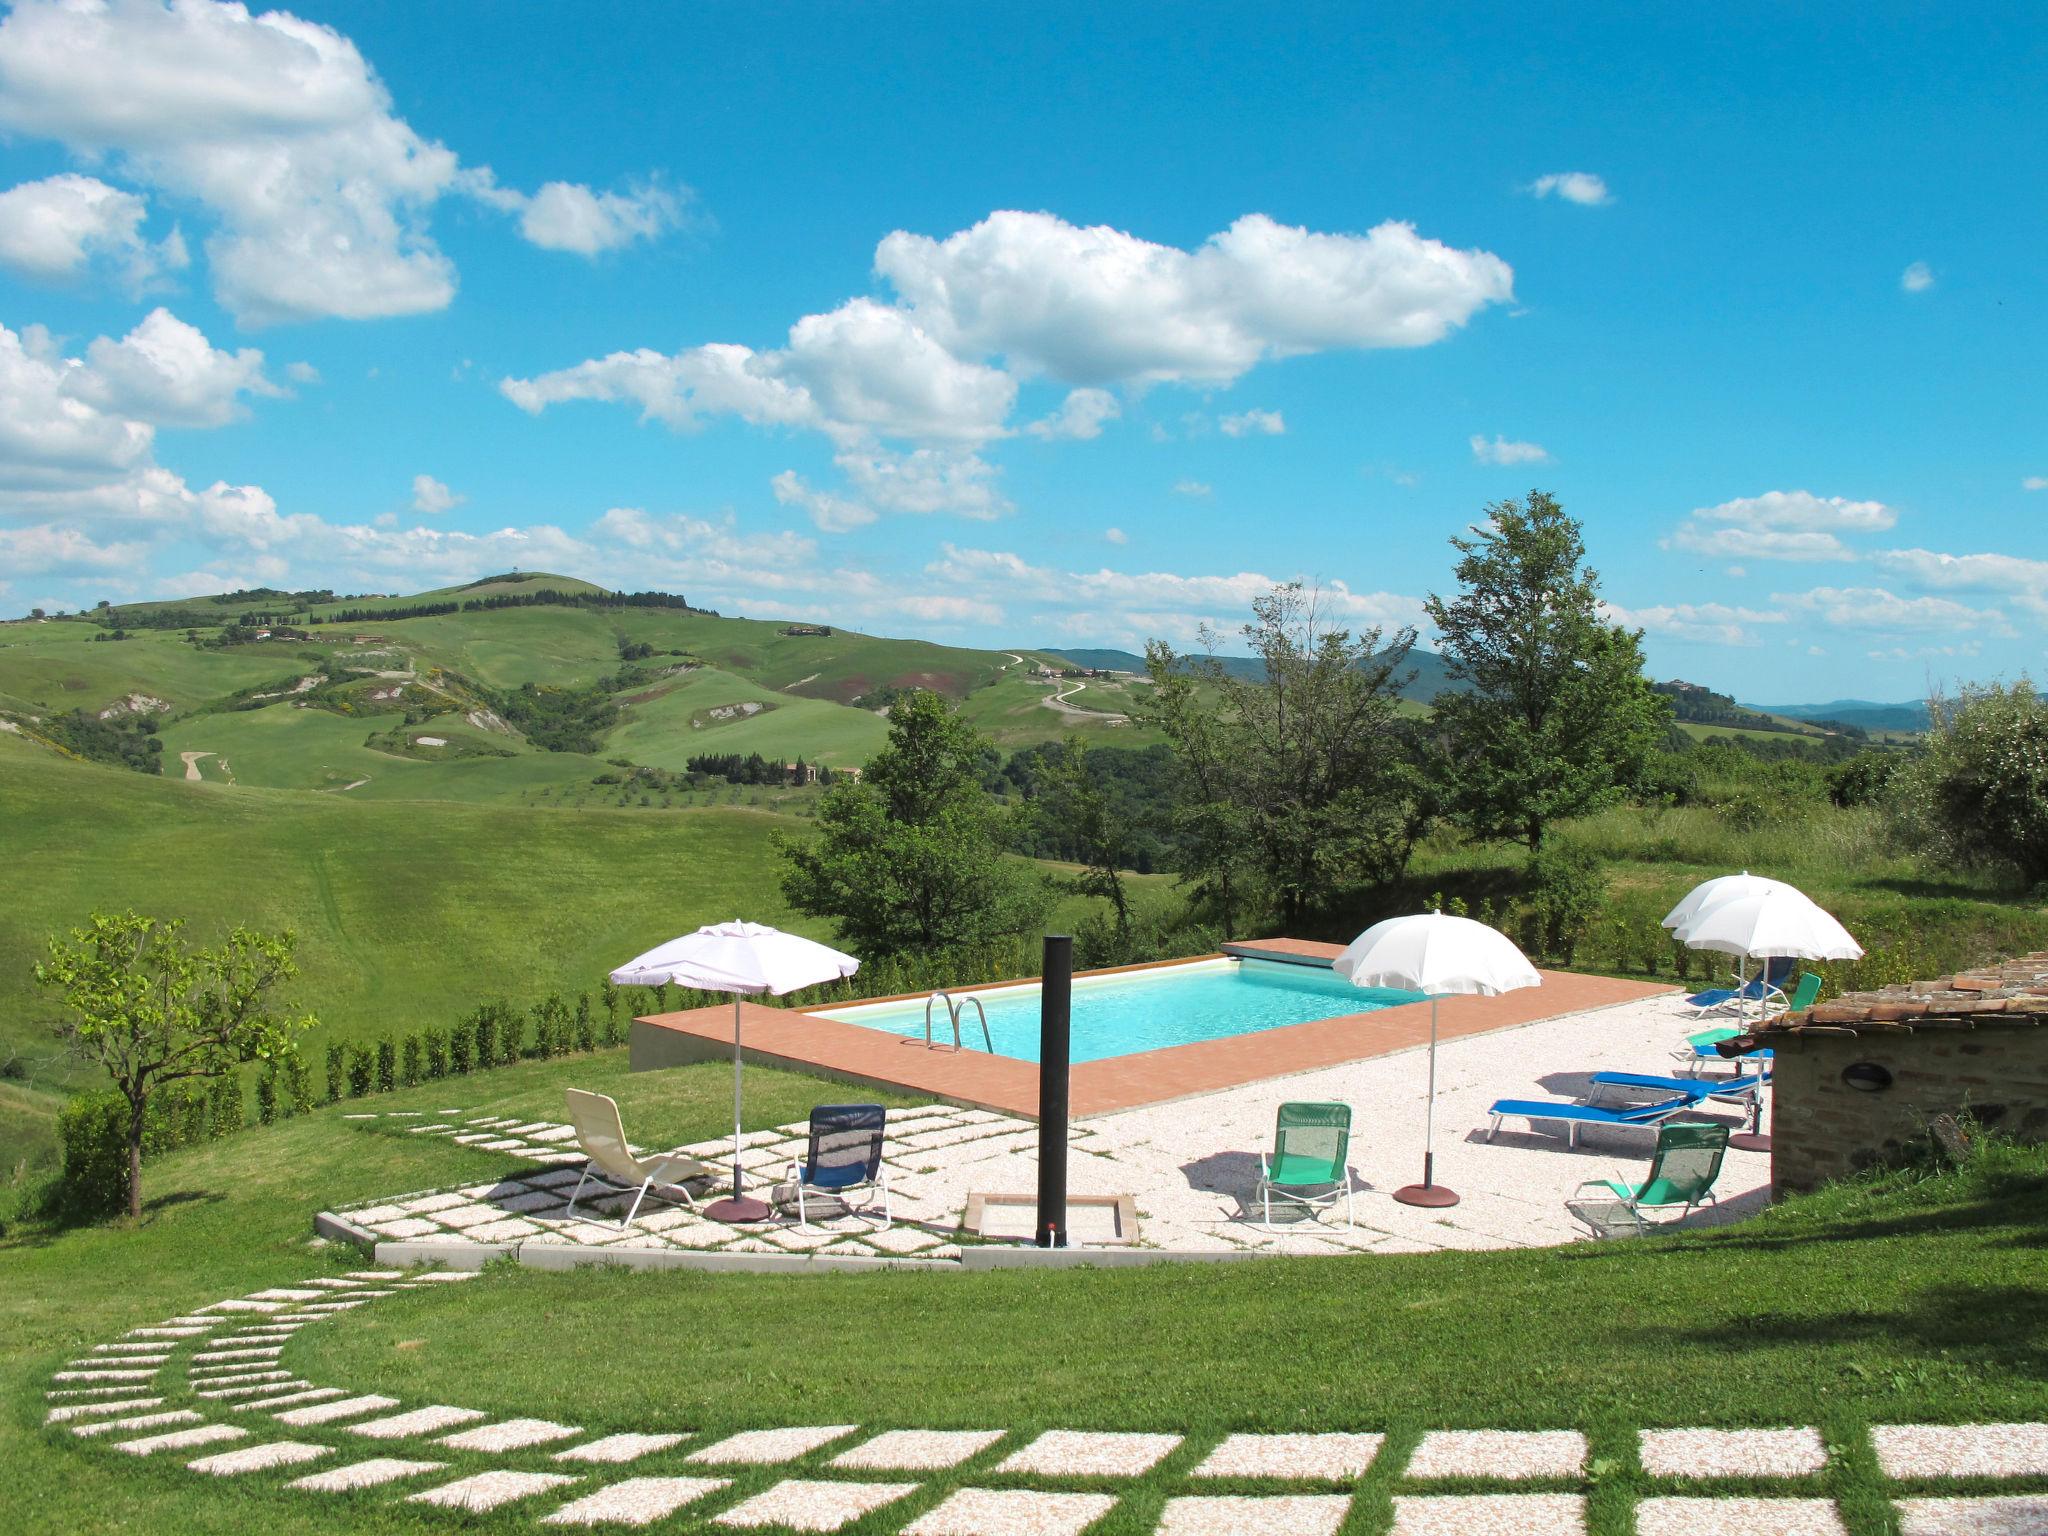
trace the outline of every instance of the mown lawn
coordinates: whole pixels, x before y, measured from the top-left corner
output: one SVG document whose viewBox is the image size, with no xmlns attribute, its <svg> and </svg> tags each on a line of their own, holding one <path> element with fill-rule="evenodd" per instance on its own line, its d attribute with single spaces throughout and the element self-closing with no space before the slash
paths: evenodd
<svg viewBox="0 0 2048 1536">
<path fill-rule="evenodd" d="M 293 1342 L 290 1366 L 342 1386 L 610 1429 L 856 1422 L 867 1426 L 1153 1428 L 1192 1435 L 1099 1530 L 1107 1536 L 1147 1532 L 1209 1437 L 1234 1429 L 1368 1429 L 1393 1436 L 1382 1468 L 1427 1427 L 1582 1428 L 1593 1438 L 1595 1536 L 1626 1536 L 1625 1506 L 1655 1485 L 1636 1468 L 1633 1434 L 1639 1426 L 1817 1424 L 1844 1453 L 1816 1490 L 1840 1499 L 1854 1536 L 1891 1536 L 1888 1495 L 1859 1436 L 1870 1422 L 2048 1420 L 2048 1155 L 1992 1150 L 1964 1173 L 1842 1186 L 1718 1233 L 1530 1252 L 1312 1259 L 1062 1273 L 771 1276 L 498 1270 L 451 1293 L 404 1293 Z M 28 1528 L 252 1532 L 284 1515 L 304 1530 L 450 1528 L 380 1496 L 352 1505 L 219 1487 L 170 1466 L 127 1465 L 38 1427 L 43 1379 L 63 1359 L 128 1328 L 237 1291 L 360 1266 L 353 1254 L 307 1247 L 311 1211 L 327 1205 L 490 1176 L 497 1159 L 323 1112 L 166 1159 L 150 1169 L 150 1212 L 139 1226 L 17 1234 L 0 1241 L 0 1350 L 9 1379 L 0 1442 Z M 446 1082 L 367 1105 L 554 1115 L 565 1083 L 616 1089 L 635 1138 L 667 1142 L 718 1134 L 729 1081 L 717 1065 L 627 1078 L 618 1052 Z M 748 1073 L 751 1123 L 795 1119 L 829 1088 L 765 1069 Z M 1384 1469 L 1368 1477 L 1345 1532 L 1383 1531 L 1394 1486 Z M 889 1529 L 961 1479 L 985 1481 L 989 1454 L 859 1530 Z M 476 1520 L 478 1529 L 523 1528 L 530 1513 Z"/>
</svg>

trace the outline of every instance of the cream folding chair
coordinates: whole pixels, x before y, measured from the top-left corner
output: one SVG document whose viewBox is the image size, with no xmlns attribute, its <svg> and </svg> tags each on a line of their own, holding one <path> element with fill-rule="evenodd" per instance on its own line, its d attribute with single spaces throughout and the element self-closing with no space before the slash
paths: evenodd
<svg viewBox="0 0 2048 1536">
<path fill-rule="evenodd" d="M 695 1203 L 683 1180 L 716 1176 L 717 1169 L 688 1154 L 673 1153 L 645 1159 L 635 1156 L 628 1147 L 617 1103 L 606 1095 L 571 1088 L 567 1090 L 568 1111 L 581 1149 L 589 1160 L 569 1202 L 567 1214 L 573 1217 L 576 1202 L 590 1182 L 617 1193 L 636 1192 L 631 1208 L 619 1223 L 621 1230 L 630 1225 L 650 1190 L 673 1189 L 687 1207 Z M 671 1196 L 657 1192 L 657 1197 L 676 1203 Z"/>
</svg>

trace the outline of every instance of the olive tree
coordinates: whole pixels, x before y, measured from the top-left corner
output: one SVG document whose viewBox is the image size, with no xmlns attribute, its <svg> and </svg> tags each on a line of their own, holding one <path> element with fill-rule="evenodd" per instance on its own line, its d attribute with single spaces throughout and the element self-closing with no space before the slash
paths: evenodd
<svg viewBox="0 0 2048 1536">
<path fill-rule="evenodd" d="M 49 939 L 45 957 L 35 965 L 35 980 L 58 997 L 67 1011 L 55 1031 L 77 1054 L 103 1067 L 128 1105 L 128 1213 L 139 1217 L 145 1119 L 151 1095 L 163 1085 L 183 1079 L 220 1077 L 245 1061 L 276 1061 L 292 1054 L 296 1037 L 317 1022 L 312 1016 L 288 1017 L 272 1004 L 272 989 L 296 975 L 291 931 L 268 935 L 237 926 L 214 948 L 190 948 L 181 941 L 182 922 L 129 912 L 111 915 L 94 912 L 87 926 Z"/>
</svg>

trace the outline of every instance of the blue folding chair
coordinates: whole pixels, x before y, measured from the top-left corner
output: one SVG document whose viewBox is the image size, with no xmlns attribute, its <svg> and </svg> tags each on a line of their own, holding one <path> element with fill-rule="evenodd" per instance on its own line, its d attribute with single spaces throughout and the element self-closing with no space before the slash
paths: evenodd
<svg viewBox="0 0 2048 1536">
<path fill-rule="evenodd" d="M 886 1165 L 882 1162 L 887 1116 L 883 1106 L 871 1104 L 840 1104 L 815 1106 L 809 1120 L 809 1140 L 805 1158 L 792 1166 L 791 1180 L 795 1187 L 800 1229 L 810 1232 L 806 1196 L 827 1198 L 841 1206 L 846 1213 L 873 1220 L 872 1212 L 855 1205 L 851 1197 L 858 1191 L 879 1192 L 881 1203 L 880 1231 L 892 1226 Z"/>
</svg>

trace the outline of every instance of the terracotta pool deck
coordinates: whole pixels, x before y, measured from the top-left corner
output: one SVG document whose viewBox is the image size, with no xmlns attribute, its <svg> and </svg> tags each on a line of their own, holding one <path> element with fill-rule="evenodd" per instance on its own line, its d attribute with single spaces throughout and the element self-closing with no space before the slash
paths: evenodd
<svg viewBox="0 0 2048 1536">
<path fill-rule="evenodd" d="M 1431 1005 L 1417 1003 L 1077 1064 L 1070 1075 L 1071 1111 L 1077 1118 L 1101 1115 L 1391 1054 L 1427 1043 Z M 972 1050 L 926 1049 L 924 1041 L 798 1011 L 742 1002 L 742 1052 L 745 1060 L 1032 1118 L 1038 1107 L 1038 1064 Z M 1542 986 L 1490 997 L 1447 997 L 1438 1002 L 1438 1038 L 1449 1041 L 1672 992 L 1667 985 L 1543 970 Z M 733 1008 L 720 1006 L 641 1017 L 633 1021 L 631 1069 L 648 1070 L 732 1055 Z M 1309 941 L 1280 939 L 1224 946 L 1227 955 L 1326 966 L 1342 947 Z"/>
</svg>

